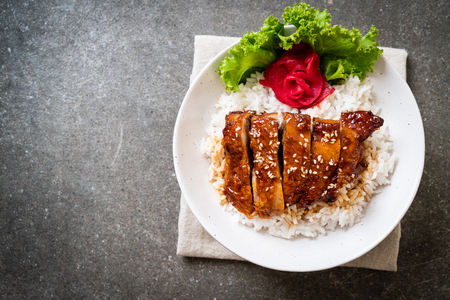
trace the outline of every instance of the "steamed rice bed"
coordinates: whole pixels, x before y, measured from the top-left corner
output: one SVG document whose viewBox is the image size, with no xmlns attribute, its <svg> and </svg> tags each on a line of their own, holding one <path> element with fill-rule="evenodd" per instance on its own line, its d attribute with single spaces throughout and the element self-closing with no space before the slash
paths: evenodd
<svg viewBox="0 0 450 300">
<path fill-rule="evenodd" d="M 319 234 L 326 234 L 327 230 L 333 231 L 337 228 L 350 227 L 359 222 L 364 214 L 364 209 L 378 186 L 389 184 L 388 175 L 393 172 L 396 158 L 394 152 L 387 125 L 383 126 L 364 142 L 365 156 L 368 166 L 359 176 L 352 185 L 348 185 L 340 189 L 336 202 L 329 204 L 318 202 L 308 208 L 297 209 L 295 205 L 288 207 L 285 212 L 270 219 L 262 219 L 257 216 L 249 220 L 229 203 L 223 193 L 225 169 L 225 154 L 221 144 L 223 136 L 222 131 L 225 126 L 225 116 L 232 111 L 253 110 L 259 113 L 268 112 L 298 112 L 325 119 L 339 120 L 341 112 L 361 110 L 370 110 L 376 115 L 380 109 L 372 104 L 372 86 L 367 78 L 362 84 L 358 77 L 351 77 L 343 84 L 334 86 L 335 92 L 317 106 L 304 110 L 299 110 L 286 105 L 277 100 L 272 90 L 259 84 L 259 80 L 264 78 L 261 73 L 255 73 L 248 79 L 246 84 L 239 85 L 241 92 L 235 93 L 224 92 L 216 105 L 217 113 L 212 115 L 212 119 L 207 131 L 207 135 L 202 142 L 202 153 L 211 160 L 208 177 L 216 192 L 219 202 L 235 221 L 249 226 L 253 226 L 255 230 L 266 230 L 272 235 L 288 239 L 301 235 L 308 237 L 315 237 Z"/>
</svg>

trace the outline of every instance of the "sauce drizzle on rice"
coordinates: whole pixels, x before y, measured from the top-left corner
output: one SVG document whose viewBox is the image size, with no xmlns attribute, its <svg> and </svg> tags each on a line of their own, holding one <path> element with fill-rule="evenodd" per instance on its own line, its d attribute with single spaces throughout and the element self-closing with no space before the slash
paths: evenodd
<svg viewBox="0 0 450 300">
<path fill-rule="evenodd" d="M 207 129 L 207 136 L 202 142 L 202 153 L 211 160 L 209 179 L 212 184 L 225 211 L 229 212 L 238 222 L 253 227 L 257 230 L 265 229 L 272 235 L 285 238 L 292 238 L 300 235 L 313 238 L 319 234 L 326 234 L 327 230 L 334 230 L 339 227 L 350 227 L 359 222 L 363 216 L 365 207 L 373 194 L 380 191 L 375 189 L 381 185 L 389 184 L 388 175 L 393 172 L 396 159 L 393 149 L 393 144 L 389 136 L 388 126 L 384 126 L 372 134 L 364 143 L 364 157 L 368 166 L 352 184 L 348 184 L 338 190 L 337 199 L 334 203 L 330 204 L 320 201 L 307 208 L 299 208 L 295 205 L 288 206 L 285 212 L 269 219 L 263 219 L 257 216 L 252 219 L 248 219 L 233 207 L 227 200 L 223 193 L 225 169 L 225 154 L 221 144 L 222 136 L 222 131 L 225 125 L 225 116 L 232 111 L 252 110 L 259 114 L 263 112 L 299 112 L 318 118 L 338 120 L 342 112 L 364 110 L 378 112 L 378 108 L 373 105 L 371 93 L 372 86 L 368 79 L 361 83 L 357 77 L 351 77 L 343 84 L 334 86 L 335 92 L 318 106 L 301 111 L 283 104 L 277 100 L 272 90 L 264 87 L 257 82 L 264 77 L 259 73 L 255 73 L 248 80 L 246 84 L 240 86 L 241 93 L 223 93 L 219 98 L 217 113 L 213 115 L 210 125 Z"/>
</svg>

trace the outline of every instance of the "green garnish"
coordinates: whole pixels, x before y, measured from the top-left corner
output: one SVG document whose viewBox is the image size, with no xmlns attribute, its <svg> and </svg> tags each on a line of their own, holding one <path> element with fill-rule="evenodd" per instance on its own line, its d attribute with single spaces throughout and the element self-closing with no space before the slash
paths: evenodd
<svg viewBox="0 0 450 300">
<path fill-rule="evenodd" d="M 367 72 L 372 72 L 374 63 L 383 52 L 375 41 L 378 35 L 378 31 L 373 25 L 367 34 L 362 36 L 358 29 L 349 30 L 336 25 L 331 27 L 331 16 L 325 8 L 322 12 L 304 3 L 285 8 L 283 15 L 284 24 L 271 15 L 265 21 L 260 31 L 247 33 L 243 36 L 238 44 L 229 50 L 230 55 L 223 60 L 219 68 L 219 73 L 227 91 L 239 91 L 239 84 L 244 83 L 255 71 L 262 72 L 286 50 L 290 49 L 294 44 L 309 43 L 320 58 L 320 69 L 330 84 L 335 84 L 342 80 L 346 80 L 350 75 L 358 76 L 361 81 L 365 80 Z M 293 24 L 297 29 L 294 33 L 288 36 L 284 36 L 284 25 Z"/>
</svg>

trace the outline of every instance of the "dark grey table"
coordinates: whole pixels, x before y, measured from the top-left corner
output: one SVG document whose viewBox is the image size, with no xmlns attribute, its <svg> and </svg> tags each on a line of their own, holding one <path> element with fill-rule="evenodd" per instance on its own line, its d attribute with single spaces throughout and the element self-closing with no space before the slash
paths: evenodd
<svg viewBox="0 0 450 300">
<path fill-rule="evenodd" d="M 315 7 L 327 8 L 333 17 L 333 24 L 358 28 L 365 34 L 373 23 L 381 32 L 378 40 L 382 46 L 401 48 L 408 50 L 407 80 L 416 98 L 422 114 L 426 137 L 425 169 L 417 196 L 402 222 L 402 233 L 397 273 L 364 269 L 340 268 L 311 273 L 285 273 L 262 268 L 251 263 L 208 259 L 181 258 L 176 255 L 177 231 L 180 192 L 174 172 L 172 156 L 172 135 L 178 110 L 188 87 L 192 65 L 194 34 L 241 36 L 249 30 L 258 30 L 269 14 L 280 18 L 284 7 L 295 2 L 285 1 L 62 1 L 0 1 L 0 299 L 48 298 L 107 298 L 218 299 L 259 298 L 299 299 L 441 299 L 449 297 L 449 209 L 450 101 L 449 1 L 373 1 L 325 0 L 308 2 Z"/>
</svg>

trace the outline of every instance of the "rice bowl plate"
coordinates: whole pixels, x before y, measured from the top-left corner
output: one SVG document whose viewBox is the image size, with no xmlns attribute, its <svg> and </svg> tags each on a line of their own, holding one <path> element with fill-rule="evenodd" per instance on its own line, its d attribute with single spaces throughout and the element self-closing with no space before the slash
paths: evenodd
<svg viewBox="0 0 450 300">
<path fill-rule="evenodd" d="M 210 61 L 193 82 L 182 103 L 175 126 L 173 144 L 174 164 L 177 177 L 183 195 L 191 211 L 206 231 L 221 244 L 242 258 L 259 265 L 278 270 L 301 272 L 321 270 L 341 265 L 357 258 L 374 248 L 396 227 L 414 199 L 422 175 L 424 159 L 424 137 L 422 121 L 415 99 L 405 81 L 390 63 L 383 56 L 375 63 L 374 70 L 362 84 L 355 77 L 336 89 L 334 96 L 321 104 L 320 108 L 305 111 L 313 117 L 325 112 L 325 118 L 337 118 L 341 110 L 353 110 L 354 104 L 361 109 L 370 109 L 385 120 L 385 125 L 373 133 L 371 138 L 365 142 L 366 154 L 373 158 L 368 169 L 359 178 L 371 182 L 364 191 L 364 199 L 349 198 L 350 204 L 348 208 L 330 208 L 329 213 L 325 210 L 310 220 L 302 213 L 295 226 L 286 226 L 278 219 L 279 225 L 263 224 L 266 220 L 255 225 L 250 223 L 237 213 L 231 205 L 221 205 L 217 190 L 221 183 L 214 179 L 214 172 L 220 172 L 220 168 L 212 171 L 211 160 L 216 160 L 212 157 L 206 159 L 205 155 L 220 155 L 220 149 L 214 149 L 213 135 L 219 138 L 225 110 L 241 110 L 231 104 L 221 105 L 218 97 L 225 97 L 223 85 L 217 71 L 219 64 L 227 54 L 227 48 Z M 268 110 L 271 94 L 254 85 L 248 94 L 264 94 L 269 104 L 262 104 L 258 111 Z M 377 150 L 385 149 L 382 156 L 370 152 L 368 143 L 373 143 Z M 278 104 L 271 108 L 281 111 L 293 110 Z M 357 96 L 347 97 L 350 91 L 358 91 Z M 257 76 L 250 79 L 250 86 L 257 81 Z M 258 105 L 250 99 L 248 103 L 239 105 Z M 301 214 L 293 210 L 287 215 Z M 335 105 L 337 109 L 325 109 Z M 347 213 L 340 215 L 341 209 Z M 365 198 L 370 195 L 370 202 Z"/>
</svg>

